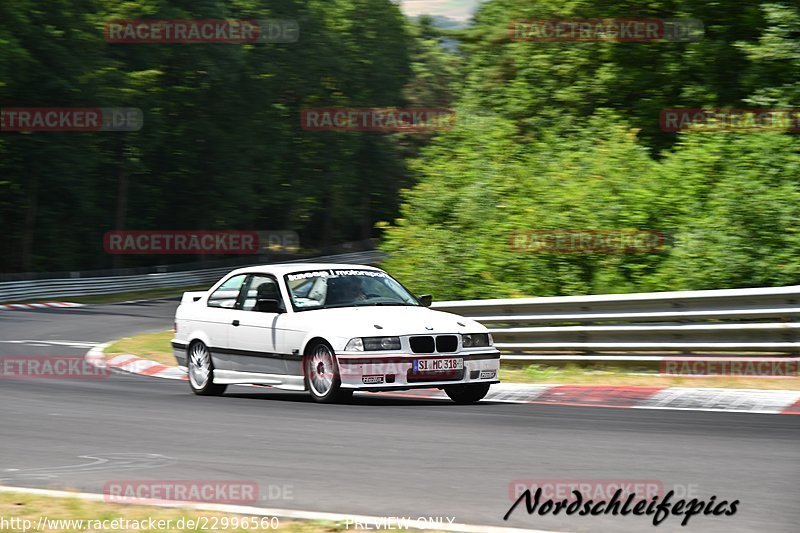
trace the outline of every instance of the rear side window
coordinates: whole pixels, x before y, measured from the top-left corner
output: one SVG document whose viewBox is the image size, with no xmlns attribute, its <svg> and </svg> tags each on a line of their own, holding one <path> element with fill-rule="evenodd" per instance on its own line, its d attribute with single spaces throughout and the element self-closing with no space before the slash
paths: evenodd
<svg viewBox="0 0 800 533">
<path fill-rule="evenodd" d="M 257 303 L 258 299 L 264 298 L 282 301 L 280 292 L 276 279 L 270 276 L 257 274 L 252 276 L 248 284 L 247 292 L 243 299 L 242 310 L 249 311 L 259 311 Z"/>
<path fill-rule="evenodd" d="M 227 280 L 210 295 L 208 301 L 208 307 L 227 308 L 234 309 L 242 286 L 247 276 L 243 274 L 232 277 Z"/>
</svg>

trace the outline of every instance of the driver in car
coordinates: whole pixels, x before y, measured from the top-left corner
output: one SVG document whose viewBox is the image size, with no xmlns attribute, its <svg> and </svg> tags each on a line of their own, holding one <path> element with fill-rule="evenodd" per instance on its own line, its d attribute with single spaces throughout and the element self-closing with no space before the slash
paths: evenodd
<svg viewBox="0 0 800 533">
<path fill-rule="evenodd" d="M 359 302 L 367 299 L 361 279 L 357 277 L 343 277 L 341 280 L 343 295 L 345 299 L 354 302 Z"/>
</svg>

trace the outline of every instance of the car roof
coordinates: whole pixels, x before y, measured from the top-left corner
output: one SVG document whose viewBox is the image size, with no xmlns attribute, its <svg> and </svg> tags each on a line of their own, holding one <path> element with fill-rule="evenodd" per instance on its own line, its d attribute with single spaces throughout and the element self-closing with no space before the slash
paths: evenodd
<svg viewBox="0 0 800 533">
<path fill-rule="evenodd" d="M 292 263 L 274 264 L 258 265 L 241 268 L 230 273 L 230 274 L 253 273 L 261 272 L 282 275 L 289 273 L 316 270 L 328 270 L 332 269 L 341 270 L 345 269 L 349 270 L 354 269 L 380 271 L 382 270 L 374 266 L 355 264 L 329 263 L 310 263 Z"/>
</svg>

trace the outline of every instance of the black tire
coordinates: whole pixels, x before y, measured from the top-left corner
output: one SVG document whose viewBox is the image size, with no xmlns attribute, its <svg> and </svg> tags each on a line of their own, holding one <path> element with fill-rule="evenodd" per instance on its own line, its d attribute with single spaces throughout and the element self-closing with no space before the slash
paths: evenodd
<svg viewBox="0 0 800 533">
<path fill-rule="evenodd" d="M 485 397 L 489 390 L 491 384 L 485 383 L 481 383 L 477 384 L 462 384 L 449 386 L 444 388 L 445 393 L 457 404 L 471 404 L 476 403 Z"/>
<path fill-rule="evenodd" d="M 340 403 L 349 401 L 353 395 L 353 390 L 341 388 L 341 382 L 338 365 L 333 349 L 326 341 L 318 340 L 311 343 L 303 359 L 303 367 L 305 384 L 314 401 L 321 403 Z"/>
<path fill-rule="evenodd" d="M 189 384 L 194 394 L 204 396 L 217 396 L 221 395 L 225 392 L 227 385 L 214 384 L 214 371 L 213 362 L 210 351 L 203 342 L 197 341 L 191 344 L 187 351 L 187 365 L 189 377 Z M 203 359 L 207 364 L 207 370 L 204 365 L 197 364 Z M 205 380 L 201 379 L 205 375 Z"/>
</svg>

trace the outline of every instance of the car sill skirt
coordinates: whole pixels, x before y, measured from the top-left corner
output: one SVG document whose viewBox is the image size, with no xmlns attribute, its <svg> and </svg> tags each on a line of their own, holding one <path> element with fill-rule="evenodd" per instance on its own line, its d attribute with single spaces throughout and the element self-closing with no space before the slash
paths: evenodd
<svg viewBox="0 0 800 533">
<path fill-rule="evenodd" d="M 244 384 L 267 385 L 286 390 L 305 391 L 304 376 L 256 373 L 216 369 L 214 371 L 214 383 L 227 385 Z"/>
</svg>

